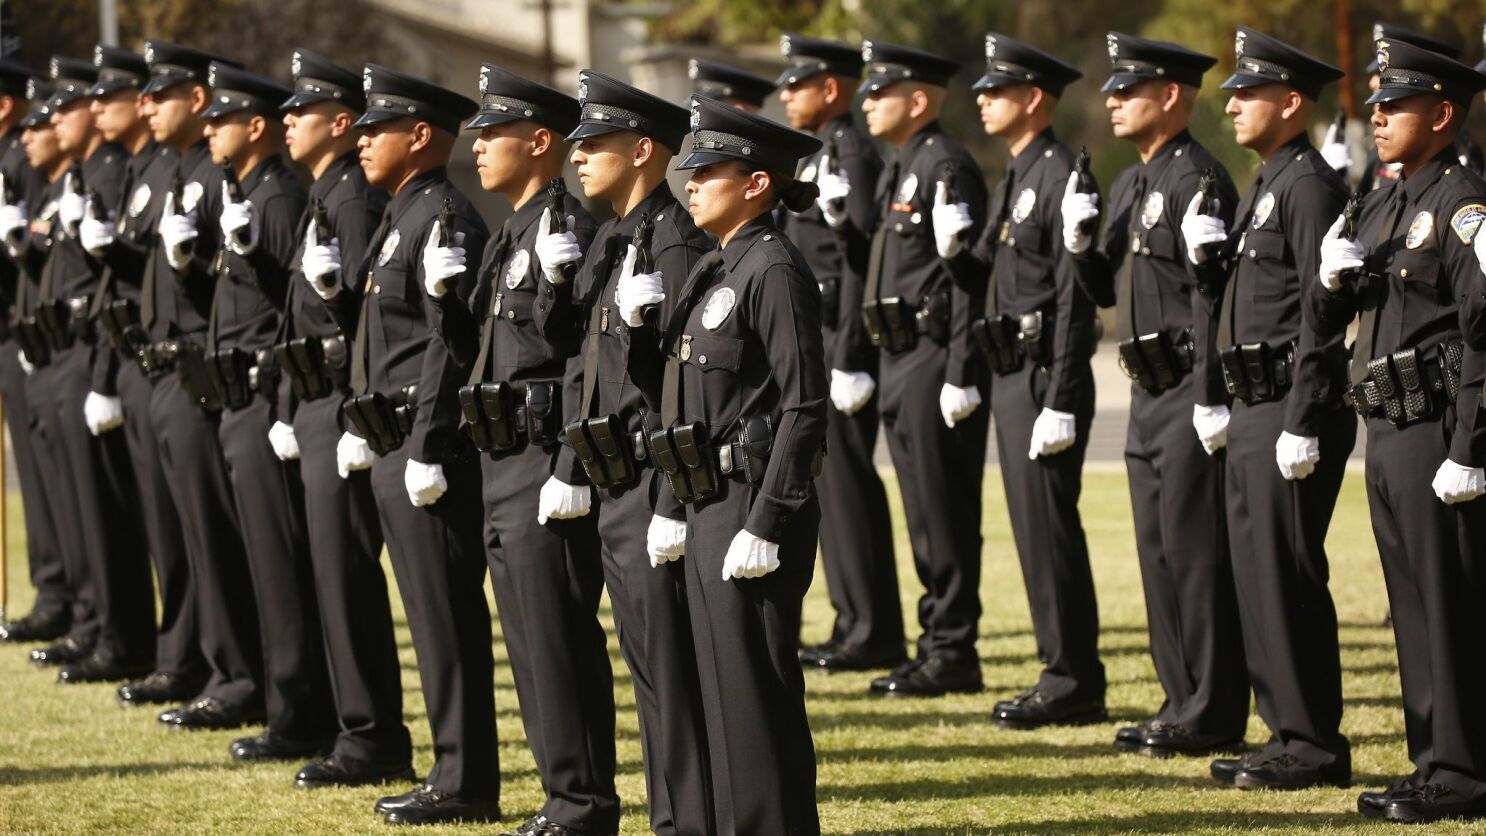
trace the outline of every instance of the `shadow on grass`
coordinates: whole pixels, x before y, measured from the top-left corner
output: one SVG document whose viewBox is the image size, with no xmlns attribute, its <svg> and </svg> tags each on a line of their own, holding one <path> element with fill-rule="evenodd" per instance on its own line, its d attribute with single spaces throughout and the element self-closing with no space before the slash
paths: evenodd
<svg viewBox="0 0 1486 836">
<path fill-rule="evenodd" d="M 885 782 L 860 782 L 845 786 L 823 785 L 816 791 L 821 802 L 859 802 L 865 800 L 881 801 L 979 799 L 1049 795 L 1085 791 L 1126 790 L 1220 790 L 1211 778 L 1136 772 L 1122 773 L 1027 776 L 1021 775 L 995 775 L 960 781 L 926 778 Z"/>
<path fill-rule="evenodd" d="M 1361 823 L 1361 818 L 1355 815 L 1326 813 L 1217 811 L 1212 812 L 1182 811 L 1167 813 L 1151 813 L 1062 821 L 1020 821 L 1003 823 L 994 828 L 995 832 L 1028 832 L 1042 834 L 1161 833 L 1186 833 L 1198 829 L 1240 832 L 1265 828 L 1293 830 L 1304 829 L 1343 828 Z M 888 830 L 841 831 L 863 836 L 950 836 L 954 834 L 977 834 L 991 832 L 991 828 L 894 827 Z"/>
<path fill-rule="evenodd" d="M 63 783 L 97 777 L 126 778 L 172 774 L 177 772 L 220 771 L 227 767 L 220 759 L 209 762 L 182 762 L 84 765 L 60 767 L 46 767 L 31 769 L 0 767 L 0 786 L 21 786 L 25 785 Z"/>
<path fill-rule="evenodd" d="M 970 743 L 923 745 L 893 745 L 881 747 L 857 747 L 835 748 L 819 752 L 818 757 L 822 764 L 844 761 L 896 762 L 901 761 L 930 760 L 943 761 L 966 758 L 990 761 L 1007 759 L 1040 758 L 1072 759 L 1077 758 L 1112 758 L 1119 754 L 1111 744 L 1062 744 L 1023 740 L 1019 741 L 989 741 L 982 743 Z M 1138 763 L 1132 757 L 1130 763 Z"/>
</svg>

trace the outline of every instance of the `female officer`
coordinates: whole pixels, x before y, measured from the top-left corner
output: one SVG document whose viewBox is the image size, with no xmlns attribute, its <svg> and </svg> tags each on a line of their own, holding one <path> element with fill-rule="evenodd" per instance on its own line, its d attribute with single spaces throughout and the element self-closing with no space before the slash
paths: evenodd
<svg viewBox="0 0 1486 836">
<path fill-rule="evenodd" d="M 697 225 L 718 238 L 721 246 L 696 264 L 657 340 L 643 329 L 630 330 L 630 373 L 660 411 L 663 429 L 650 435 L 652 456 L 687 509 L 684 561 L 715 807 L 710 833 L 818 834 L 815 800 L 815 761 L 797 652 L 802 600 L 813 574 L 819 511 L 812 484 L 822 454 L 828 389 L 821 336 L 819 287 L 800 253 L 775 227 L 771 212 L 780 203 L 796 212 L 811 205 L 817 193 L 814 184 L 791 178 L 799 159 L 820 149 L 819 140 L 699 95 L 692 100 L 692 151 L 677 168 L 691 171 L 688 209 Z M 627 320 L 640 320 L 638 309 L 662 296 L 659 275 L 646 273 L 642 254 L 640 267 L 624 271 L 616 288 L 616 304 Z"/>
</svg>

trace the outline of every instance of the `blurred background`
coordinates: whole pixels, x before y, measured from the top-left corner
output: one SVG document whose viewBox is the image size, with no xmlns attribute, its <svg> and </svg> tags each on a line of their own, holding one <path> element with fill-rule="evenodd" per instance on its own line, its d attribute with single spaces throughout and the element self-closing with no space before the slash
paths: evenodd
<svg viewBox="0 0 1486 836">
<path fill-rule="evenodd" d="M 774 77 L 781 65 L 778 36 L 787 31 L 854 42 L 866 37 L 925 48 L 963 62 L 944 116 L 947 129 L 969 147 L 994 181 L 1008 159 L 1003 144 L 982 134 L 969 86 L 983 67 L 983 35 L 995 30 L 1043 47 L 1082 68 L 1086 78 L 1066 91 L 1055 128 L 1071 147 L 1089 146 L 1098 178 L 1106 186 L 1135 156 L 1128 144 L 1111 139 L 1099 87 L 1109 70 L 1104 35 L 1110 29 L 1178 42 L 1222 59 L 1207 77 L 1193 133 L 1226 164 L 1241 188 L 1249 183 L 1257 159 L 1234 143 L 1218 85 L 1232 69 L 1234 29 L 1240 23 L 1274 34 L 1349 72 L 1346 83 L 1330 87 L 1317 112 L 1317 137 L 1339 108 L 1356 117 L 1348 124 L 1357 174 L 1370 133 L 1366 127 L 1367 64 L 1373 59 L 1372 25 L 1383 20 L 1460 46 L 1467 64 L 1481 60 L 1482 0 L 1228 0 L 1019 0 L 714 0 L 276 0 L 2 0 L 15 22 L 25 60 L 41 68 L 52 54 L 87 57 L 100 39 L 140 49 L 146 37 L 197 45 L 239 59 L 255 70 L 287 80 L 291 51 L 303 45 L 352 66 L 372 60 L 415 72 L 473 95 L 480 63 L 489 61 L 575 93 L 577 70 L 587 67 L 618 76 L 681 103 L 691 88 L 685 72 L 690 57 L 708 57 Z M 470 155 L 456 152 L 455 177 L 476 197 Z M 1469 126 L 1474 137 L 1486 135 L 1486 116 L 1477 102 Z M 482 204 L 493 224 L 504 216 L 506 207 L 489 198 Z M 783 118 L 777 101 L 765 113 Z"/>
</svg>

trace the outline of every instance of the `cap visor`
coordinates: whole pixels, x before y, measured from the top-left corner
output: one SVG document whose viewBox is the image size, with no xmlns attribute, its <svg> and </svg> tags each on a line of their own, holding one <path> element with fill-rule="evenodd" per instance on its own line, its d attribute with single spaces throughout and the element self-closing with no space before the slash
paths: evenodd
<svg viewBox="0 0 1486 836">
<path fill-rule="evenodd" d="M 110 81 L 101 81 L 96 83 L 86 91 L 84 95 L 89 98 L 95 98 L 111 94 L 118 91 L 136 86 L 126 81 L 118 80 L 112 80 Z"/>
<path fill-rule="evenodd" d="M 891 86 L 903 80 L 902 78 L 891 76 L 869 76 L 861 87 L 863 91 L 869 93 L 876 92 Z"/>
<path fill-rule="evenodd" d="M 711 151 L 692 151 L 674 168 L 679 171 L 694 169 L 730 160 L 743 159 L 739 156 Z"/>
<path fill-rule="evenodd" d="M 229 104 L 220 103 L 216 103 L 210 106 L 201 113 L 199 118 L 203 120 L 209 121 L 243 111 L 248 110 L 248 106 L 233 102 Z"/>
<path fill-rule="evenodd" d="M 363 128 L 400 118 L 405 115 L 382 110 L 367 110 L 352 126 L 356 128 Z"/>
<path fill-rule="evenodd" d="M 165 76 L 155 76 L 150 79 L 141 92 L 144 94 L 151 94 L 163 91 L 179 84 L 186 82 L 188 79 L 179 77 Z"/>
<path fill-rule="evenodd" d="M 505 124 L 526 117 L 521 117 L 503 113 L 481 111 L 465 126 L 465 130 L 484 128 L 482 127 Z"/>
<path fill-rule="evenodd" d="M 333 101 L 331 97 L 308 93 L 301 92 L 295 94 L 278 107 L 280 110 L 285 111 L 291 110 L 325 101 Z"/>
<path fill-rule="evenodd" d="M 1129 73 L 1117 73 L 1110 76 L 1101 88 L 1101 92 L 1107 93 L 1119 91 L 1146 80 L 1147 76 Z"/>
<path fill-rule="evenodd" d="M 1253 75 L 1235 73 L 1222 83 L 1219 87 L 1219 89 L 1231 90 L 1255 87 L 1270 83 L 1274 83 L 1273 80 Z"/>
<path fill-rule="evenodd" d="M 566 138 L 567 141 L 572 142 L 586 138 L 604 135 L 624 130 L 629 130 L 629 128 L 585 121 L 578 124 Z"/>
<path fill-rule="evenodd" d="M 826 71 L 824 70 L 809 70 L 793 68 L 782 73 L 774 82 L 776 89 L 786 87 L 807 79 Z"/>
<path fill-rule="evenodd" d="M 972 91 L 977 92 L 998 87 L 1016 84 L 1027 84 L 1026 79 L 1017 79 L 1004 74 L 986 73 L 972 85 Z"/>
<path fill-rule="evenodd" d="M 1369 105 L 1385 102 L 1400 100 L 1432 92 L 1429 91 L 1406 87 L 1380 87 L 1363 103 Z"/>
</svg>

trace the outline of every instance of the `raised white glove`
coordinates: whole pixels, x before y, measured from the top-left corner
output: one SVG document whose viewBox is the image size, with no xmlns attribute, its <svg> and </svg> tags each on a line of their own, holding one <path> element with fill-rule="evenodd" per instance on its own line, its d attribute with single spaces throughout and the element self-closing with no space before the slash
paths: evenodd
<svg viewBox="0 0 1486 836">
<path fill-rule="evenodd" d="M 534 248 L 541 271 L 548 282 L 559 286 L 567 281 L 561 269 L 564 265 L 580 260 L 583 255 L 575 233 L 569 232 L 555 234 L 551 233 L 551 209 L 544 209 L 539 222 Z"/>
<path fill-rule="evenodd" d="M 441 222 L 436 220 L 429 236 L 422 255 L 422 263 L 425 277 L 424 281 L 426 293 L 435 298 L 441 298 L 448 292 L 447 280 L 464 272 L 466 260 L 466 252 L 462 245 L 464 241 L 464 232 L 455 232 L 452 238 L 450 247 L 439 247 L 438 242 L 442 233 Z"/>
<path fill-rule="evenodd" d="M 537 520 L 540 524 L 546 524 L 549 519 L 563 520 L 581 517 L 590 513 L 592 496 L 590 486 L 574 486 L 563 482 L 553 475 L 540 487 Z"/>
<path fill-rule="evenodd" d="M 1078 191 L 1077 172 L 1070 174 L 1060 206 L 1063 241 L 1065 247 L 1070 253 L 1079 254 L 1087 250 L 1092 243 L 1092 237 L 1081 233 L 1081 229 L 1086 221 L 1094 220 L 1099 217 L 1099 197 L 1097 193 L 1083 193 Z"/>
<path fill-rule="evenodd" d="M 25 240 L 25 235 L 29 221 L 24 207 L 16 204 L 0 205 L 0 237 L 12 257 L 18 257 Z"/>
<path fill-rule="evenodd" d="M 275 421 L 268 433 L 268 439 L 275 454 L 281 461 L 292 461 L 300 458 L 300 450 L 293 427 L 280 421 Z"/>
<path fill-rule="evenodd" d="M 838 171 L 832 167 L 829 155 L 823 154 L 817 166 L 817 174 L 815 182 L 819 192 L 816 203 L 828 225 L 834 228 L 841 226 L 847 218 L 845 199 L 851 194 L 851 186 L 848 174 L 844 169 Z"/>
<path fill-rule="evenodd" d="M 659 515 L 653 515 L 647 531 L 647 551 L 653 568 L 684 556 L 687 531 L 687 523 L 683 520 L 675 520 Z"/>
<path fill-rule="evenodd" d="M 110 396 L 90 391 L 85 398 L 83 406 L 85 422 L 91 434 L 97 437 L 120 426 L 125 422 L 120 397 Z"/>
<path fill-rule="evenodd" d="M 1339 215 L 1323 237 L 1320 248 L 1319 280 L 1325 289 L 1334 292 L 1342 287 L 1341 275 L 1345 272 L 1362 268 L 1365 254 L 1362 246 L 1355 240 L 1345 240 L 1340 237 L 1341 229 L 1345 221 L 1344 215 Z"/>
<path fill-rule="evenodd" d="M 68 172 L 64 177 L 63 193 L 58 202 L 58 217 L 62 224 L 64 232 L 71 236 L 76 237 L 81 223 L 87 211 L 88 200 L 77 190 L 72 173 Z"/>
<path fill-rule="evenodd" d="M 831 369 L 830 398 L 837 410 L 847 415 L 852 415 L 861 409 L 871 398 L 876 386 L 875 381 L 869 373 L 857 371 L 853 372 Z"/>
<path fill-rule="evenodd" d="M 644 312 L 647 307 L 661 303 L 666 297 L 663 287 L 662 274 L 658 272 L 634 274 L 638 251 L 632 243 L 627 248 L 620 276 L 616 283 L 614 301 L 626 323 L 632 327 L 640 327 L 643 323 Z"/>
<path fill-rule="evenodd" d="M 95 257 L 101 257 L 108 247 L 115 242 L 117 234 L 116 224 L 109 218 L 100 219 L 96 217 L 90 200 L 86 207 L 83 219 L 79 227 L 79 240 L 86 251 Z"/>
<path fill-rule="evenodd" d="M 340 292 L 341 284 L 339 277 L 342 267 L 342 254 L 337 237 L 326 244 L 319 243 L 316 225 L 311 223 L 307 231 L 305 247 L 301 257 L 301 271 L 310 285 L 321 298 L 327 301 L 333 298 Z"/>
<path fill-rule="evenodd" d="M 974 412 L 981 402 L 981 397 L 977 387 L 973 385 L 965 388 L 946 383 L 941 388 L 939 403 L 943 419 L 947 426 L 951 428 Z"/>
<path fill-rule="evenodd" d="M 1333 122 L 1328 128 L 1321 147 L 1320 152 L 1327 164 L 1338 172 L 1344 172 L 1348 170 L 1352 163 L 1351 151 L 1337 125 Z"/>
<path fill-rule="evenodd" d="M 946 184 L 942 181 L 937 181 L 931 217 L 934 230 L 936 249 L 939 256 L 945 259 L 951 258 L 963 249 L 964 243 L 961 234 L 973 225 L 968 204 L 961 202 L 953 204 L 948 203 Z"/>
<path fill-rule="evenodd" d="M 1306 479 L 1314 470 L 1320 458 L 1319 437 L 1303 437 L 1282 431 L 1275 445 L 1277 465 L 1284 479 L 1293 481 Z"/>
<path fill-rule="evenodd" d="M 778 544 L 761 539 L 743 529 L 737 533 L 731 542 L 723 561 L 722 576 L 723 581 L 735 578 L 758 578 L 773 571 L 779 567 Z"/>
<path fill-rule="evenodd" d="M 195 211 L 184 214 L 177 214 L 173 193 L 167 193 L 162 209 L 162 216 L 158 226 L 158 233 L 166 249 L 167 262 L 178 272 L 182 272 L 189 266 L 192 247 L 198 235 Z"/>
<path fill-rule="evenodd" d="M 1486 474 L 1481 467 L 1473 468 L 1461 465 L 1447 458 L 1439 467 L 1432 482 L 1432 487 L 1438 498 L 1446 504 L 1455 504 L 1472 501 L 1486 492 Z"/>
<path fill-rule="evenodd" d="M 345 432 L 337 442 L 337 471 L 342 479 L 349 478 L 350 472 L 365 470 L 371 467 L 374 459 L 374 455 L 366 440 L 350 432 Z"/>
<path fill-rule="evenodd" d="M 1231 415 L 1228 407 L 1224 405 L 1208 406 L 1194 404 L 1192 423 L 1207 455 L 1212 455 L 1227 445 L 1227 432 Z"/>
<path fill-rule="evenodd" d="M 1226 241 L 1228 235 L 1226 225 L 1220 217 L 1198 213 L 1204 195 L 1200 192 L 1194 195 L 1181 222 L 1181 228 L 1188 260 L 1196 266 L 1205 263 L 1210 255 L 1210 247 Z"/>
<path fill-rule="evenodd" d="M 17 355 L 19 365 L 25 374 L 29 376 L 33 373 L 34 367 L 26 357 L 24 351 L 18 350 Z"/>
<path fill-rule="evenodd" d="M 260 232 L 259 223 L 252 200 L 234 202 L 231 198 L 228 186 L 224 181 L 223 186 L 223 207 L 218 220 L 227 245 L 237 255 L 247 255 L 257 248 Z"/>
<path fill-rule="evenodd" d="M 1040 456 L 1052 456 L 1074 445 L 1076 439 L 1075 415 L 1044 407 L 1034 422 L 1028 456 L 1029 460 L 1034 460 Z"/>
<path fill-rule="evenodd" d="M 447 489 L 447 483 L 441 464 L 426 464 L 409 459 L 405 469 L 405 486 L 411 503 L 416 507 L 424 507 L 434 504 L 443 496 Z"/>
</svg>

